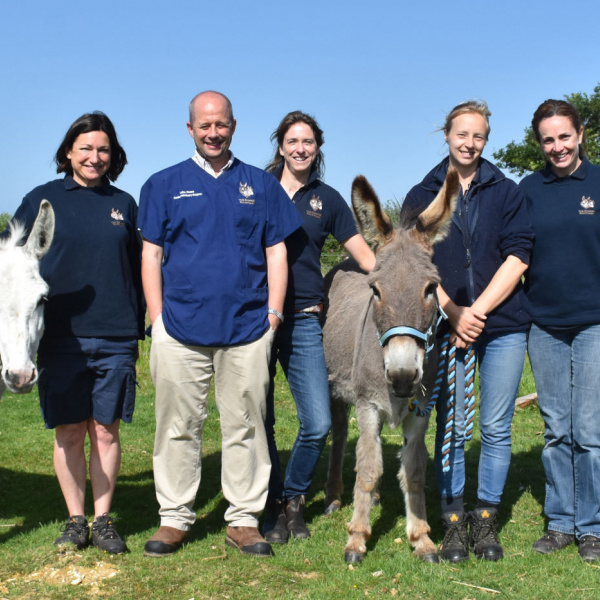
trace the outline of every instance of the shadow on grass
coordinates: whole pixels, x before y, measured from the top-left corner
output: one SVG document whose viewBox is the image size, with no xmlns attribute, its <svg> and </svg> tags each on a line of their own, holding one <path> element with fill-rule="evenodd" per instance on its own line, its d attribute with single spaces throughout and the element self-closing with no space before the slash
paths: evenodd
<svg viewBox="0 0 600 600">
<path fill-rule="evenodd" d="M 0 543 L 53 522 L 66 520 L 67 512 L 57 479 L 52 475 L 37 474 L 0 468 L 0 518 L 9 521 L 15 521 L 15 526 L 0 527 Z M 118 531 L 126 537 L 158 528 L 159 518 L 152 470 L 119 477 L 111 509 L 118 521 Z M 221 530 L 224 524 L 223 515 L 228 505 L 221 493 L 220 473 L 221 469 L 221 452 L 216 452 L 202 457 L 202 481 L 196 499 L 195 508 L 199 516 L 190 533 L 190 541 L 200 540 L 213 533 Z M 86 495 L 86 513 L 93 514 L 91 488 L 88 480 Z"/>
</svg>

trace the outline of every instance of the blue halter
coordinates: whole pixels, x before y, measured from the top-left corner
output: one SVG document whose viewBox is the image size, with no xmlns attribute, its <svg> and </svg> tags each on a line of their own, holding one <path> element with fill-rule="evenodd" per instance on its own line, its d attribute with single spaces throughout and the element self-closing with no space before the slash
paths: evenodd
<svg viewBox="0 0 600 600">
<path fill-rule="evenodd" d="M 379 343 L 382 348 L 391 337 L 406 335 L 416 338 L 425 342 L 425 361 L 428 357 L 435 346 L 435 337 L 437 328 L 442 319 L 447 319 L 447 316 L 441 307 L 436 292 L 435 296 L 436 300 L 438 318 L 433 321 L 425 333 L 410 326 L 398 326 L 388 329 L 383 335 L 379 336 Z"/>
</svg>

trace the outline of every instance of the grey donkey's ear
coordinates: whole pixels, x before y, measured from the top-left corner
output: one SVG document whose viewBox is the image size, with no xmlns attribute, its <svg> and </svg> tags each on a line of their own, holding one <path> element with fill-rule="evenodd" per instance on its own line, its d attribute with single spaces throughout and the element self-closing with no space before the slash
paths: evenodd
<svg viewBox="0 0 600 600">
<path fill-rule="evenodd" d="M 426 245 L 431 246 L 445 239 L 449 231 L 452 216 L 455 210 L 459 187 L 459 180 L 457 171 L 454 169 L 449 169 L 444 183 L 437 196 L 425 210 L 420 214 L 415 227 L 415 231 Z"/>
<path fill-rule="evenodd" d="M 353 210 L 355 217 L 361 233 L 367 242 L 372 245 L 374 250 L 388 242 L 393 236 L 394 231 L 393 226 L 389 218 L 382 208 L 378 198 L 372 187 L 364 176 L 360 175 L 353 180 L 351 197 Z"/>
<path fill-rule="evenodd" d="M 39 260 L 47 253 L 53 240 L 55 225 L 55 217 L 53 209 L 49 201 L 44 199 L 40 204 L 38 215 L 35 221 L 30 234 L 25 245 L 25 250 L 31 255 L 35 257 Z"/>
</svg>

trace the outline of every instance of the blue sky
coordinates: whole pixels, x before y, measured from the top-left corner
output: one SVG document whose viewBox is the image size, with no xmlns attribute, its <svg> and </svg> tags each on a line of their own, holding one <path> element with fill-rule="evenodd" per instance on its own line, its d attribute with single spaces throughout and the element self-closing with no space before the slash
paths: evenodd
<svg viewBox="0 0 600 600">
<path fill-rule="evenodd" d="M 273 0 L 210 2 L 202 0 L 106 0 L 94 3 L 18 0 L 3 5 L 0 21 L 0 174 L 2 185 L 0 212 L 13 212 L 29 189 L 56 177 L 52 158 L 68 126 L 81 114 L 96 109 L 106 112 L 114 123 L 130 162 L 116 184 L 138 198 L 140 186 L 152 173 L 192 155 L 193 145 L 186 128 L 188 102 L 197 92 L 213 88 L 231 97 L 238 124 L 231 149 L 245 162 L 264 167 L 272 152 L 269 136 L 285 113 L 296 108 L 314 114 L 325 132 L 326 181 L 348 198 L 353 177 L 363 172 L 383 199 L 400 199 L 446 154 L 442 134 L 434 132 L 454 105 L 468 98 L 486 99 L 492 111 L 491 134 L 484 156 L 514 140 L 520 140 L 536 106 L 545 99 L 579 91 L 589 93 L 600 80 L 600 2 L 583 0 L 576 5 L 552 0 L 491 1 L 441 0 L 302 1 L 293 3 Z"/>
</svg>

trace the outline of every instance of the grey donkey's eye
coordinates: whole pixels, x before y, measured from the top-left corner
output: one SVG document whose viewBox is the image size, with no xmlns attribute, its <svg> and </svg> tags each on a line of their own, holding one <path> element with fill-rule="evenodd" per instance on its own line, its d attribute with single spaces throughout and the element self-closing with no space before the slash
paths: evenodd
<svg viewBox="0 0 600 600">
<path fill-rule="evenodd" d="M 431 283 L 426 287 L 425 292 L 425 298 L 429 300 L 430 299 L 435 295 L 437 288 L 437 284 L 435 283 Z"/>
</svg>

